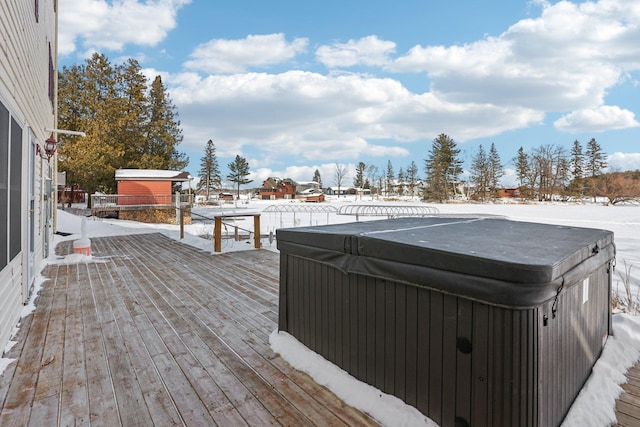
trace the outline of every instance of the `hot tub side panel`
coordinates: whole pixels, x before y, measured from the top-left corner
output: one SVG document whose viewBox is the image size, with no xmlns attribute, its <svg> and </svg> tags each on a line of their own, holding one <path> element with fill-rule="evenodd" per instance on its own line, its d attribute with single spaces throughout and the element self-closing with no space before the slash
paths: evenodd
<svg viewBox="0 0 640 427">
<path fill-rule="evenodd" d="M 557 300 L 550 301 L 540 308 L 538 322 L 540 326 L 539 341 L 540 360 L 539 381 L 540 425 L 547 426 L 559 425 L 566 415 L 576 397 L 591 373 L 591 369 L 597 360 L 611 331 L 610 306 L 611 272 L 611 263 L 607 263 L 589 274 L 565 285 Z M 556 308 L 554 317 L 554 303 Z"/>
<path fill-rule="evenodd" d="M 280 315 L 279 329 L 290 333 L 302 343 L 357 378 L 405 401 L 444 427 L 459 425 L 488 426 L 538 426 L 538 343 L 538 320 L 541 316 L 538 309 L 513 310 L 484 304 L 405 283 L 353 274 L 345 274 L 331 266 L 281 251 Z"/>
</svg>

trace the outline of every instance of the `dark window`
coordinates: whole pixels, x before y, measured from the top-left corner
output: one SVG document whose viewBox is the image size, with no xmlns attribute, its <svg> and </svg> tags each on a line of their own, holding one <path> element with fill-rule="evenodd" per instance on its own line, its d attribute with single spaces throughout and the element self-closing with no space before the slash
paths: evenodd
<svg viewBox="0 0 640 427">
<path fill-rule="evenodd" d="M 8 157 L 9 151 L 9 112 L 0 101 L 0 269 L 2 269 L 7 265 L 8 261 L 7 247 L 8 239 L 8 184 L 9 173 L 8 169 L 9 161 Z"/>
<path fill-rule="evenodd" d="M 48 90 L 48 94 L 52 107 L 54 106 L 55 98 L 55 90 L 54 71 L 53 60 L 51 50 L 51 42 L 48 46 L 49 48 L 49 73 Z"/>
<path fill-rule="evenodd" d="M 36 22 L 39 22 L 39 0 L 35 0 L 34 4 L 35 18 Z"/>
<path fill-rule="evenodd" d="M 9 260 L 11 260 L 20 253 L 21 249 L 22 225 L 22 209 L 21 189 L 22 167 L 22 129 L 18 123 L 12 117 L 11 124 L 10 170 L 9 175 L 9 223 L 10 227 L 9 238 L 10 242 L 9 247 Z"/>
</svg>

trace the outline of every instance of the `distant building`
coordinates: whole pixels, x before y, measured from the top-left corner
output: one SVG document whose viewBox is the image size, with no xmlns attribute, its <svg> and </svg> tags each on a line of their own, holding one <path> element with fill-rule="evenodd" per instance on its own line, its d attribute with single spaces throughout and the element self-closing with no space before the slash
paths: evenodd
<svg viewBox="0 0 640 427">
<path fill-rule="evenodd" d="M 127 199 L 123 198 L 119 199 L 119 204 L 137 204 L 136 200 L 150 200 L 165 198 L 171 195 L 173 183 L 189 181 L 189 173 L 167 170 L 127 169 L 118 169 L 115 173 L 115 178 L 117 182 L 117 194 L 120 196 L 141 196 Z"/>
<path fill-rule="evenodd" d="M 258 189 L 259 198 L 267 200 L 272 199 L 291 199 L 295 198 L 298 184 L 294 181 L 288 178 L 286 179 L 282 179 L 275 177 L 269 177 L 263 183 L 262 188 Z"/>
</svg>

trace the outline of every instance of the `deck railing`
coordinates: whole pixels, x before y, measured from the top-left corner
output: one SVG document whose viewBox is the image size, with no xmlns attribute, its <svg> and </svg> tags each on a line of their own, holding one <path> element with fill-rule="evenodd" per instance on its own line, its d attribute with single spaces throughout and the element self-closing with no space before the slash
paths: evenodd
<svg viewBox="0 0 640 427">
<path fill-rule="evenodd" d="M 189 207 L 193 206 L 193 194 L 177 194 L 143 195 L 113 195 L 95 194 L 91 195 L 91 201 L 92 211 L 108 211 L 131 210 L 149 208 Z"/>
</svg>

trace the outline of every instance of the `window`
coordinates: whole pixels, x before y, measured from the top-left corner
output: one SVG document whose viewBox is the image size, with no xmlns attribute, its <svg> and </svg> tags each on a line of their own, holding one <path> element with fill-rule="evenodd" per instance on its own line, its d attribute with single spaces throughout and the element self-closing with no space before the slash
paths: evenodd
<svg viewBox="0 0 640 427">
<path fill-rule="evenodd" d="M 53 60 L 51 50 L 51 44 L 50 41 L 48 46 L 49 52 L 49 72 L 48 91 L 48 95 L 53 108 L 55 104 L 55 84 L 54 77 L 55 77 Z"/>
<path fill-rule="evenodd" d="M 22 220 L 22 206 L 21 189 L 22 167 L 22 129 L 16 120 L 11 118 L 11 136 L 9 178 L 9 240 L 9 260 L 11 260 L 21 252 Z"/>
<path fill-rule="evenodd" d="M 2 269 L 8 264 L 8 255 L 7 251 L 8 243 L 8 201 L 9 157 L 9 112 L 0 101 L 0 269 Z"/>
</svg>

